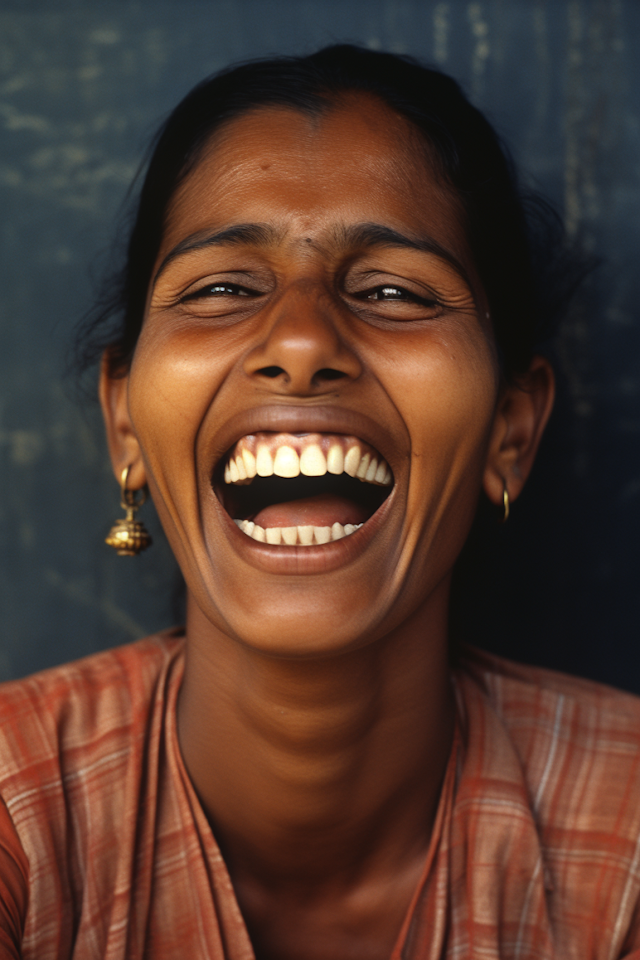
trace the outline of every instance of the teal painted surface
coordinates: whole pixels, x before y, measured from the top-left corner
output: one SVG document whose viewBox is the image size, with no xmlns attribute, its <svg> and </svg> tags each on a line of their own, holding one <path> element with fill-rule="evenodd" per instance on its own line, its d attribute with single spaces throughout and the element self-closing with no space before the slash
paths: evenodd
<svg viewBox="0 0 640 960">
<path fill-rule="evenodd" d="M 560 408 L 529 491 L 515 509 L 508 529 L 488 547 L 487 564 L 468 605 L 469 638 L 522 659 L 547 663 L 640 690 L 640 561 L 640 58 L 640 5 L 634 0 L 488 0 L 484 2 L 385 2 L 381 0 L 282 2 L 259 0 L 62 3 L 57 0 L 0 0 L 0 601 L 4 628 L 0 651 L 0 677 L 15 676 L 139 636 L 171 622 L 176 615 L 171 597 L 175 573 L 161 534 L 154 528 L 159 545 L 135 562 L 112 556 L 102 541 L 119 505 L 95 409 L 73 405 L 62 382 L 64 352 L 74 325 L 91 303 L 90 271 L 99 274 L 125 192 L 154 126 L 195 81 L 229 62 L 258 55 L 306 51 L 343 39 L 416 55 L 454 74 L 502 132 L 528 176 L 558 204 L 572 232 L 605 261 L 585 287 L 558 344 L 558 362 L 564 387 Z"/>
</svg>

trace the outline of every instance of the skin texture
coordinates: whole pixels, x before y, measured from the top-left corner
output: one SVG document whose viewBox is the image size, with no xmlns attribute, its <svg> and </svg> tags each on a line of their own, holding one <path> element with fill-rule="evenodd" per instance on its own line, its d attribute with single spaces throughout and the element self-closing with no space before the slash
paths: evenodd
<svg viewBox="0 0 640 960">
<path fill-rule="evenodd" d="M 515 501 L 531 467 L 553 400 L 553 379 L 546 361 L 536 358 L 522 388 L 502 385 L 484 296 L 465 238 L 458 200 L 436 176 L 411 125 L 371 97 L 353 94 L 316 119 L 285 108 L 262 108 L 233 121 L 216 135 L 174 197 L 149 296 L 142 332 L 128 377 L 112 380 L 104 363 L 101 394 L 115 474 L 131 464 L 130 487 L 148 485 L 188 586 L 186 674 L 180 696 L 178 726 L 185 763 L 225 857 L 259 960 L 382 960 L 390 955 L 424 863 L 454 728 L 447 658 L 447 607 L 451 570 L 468 531 L 482 486 L 493 503 L 501 504 L 504 484 Z M 393 491 L 375 515 L 353 536 L 318 547 L 277 547 L 253 542 L 235 527 L 213 490 L 212 476 L 223 455 L 241 436 L 257 431 L 314 431 L 358 435 L 381 453 L 394 473 Z M 247 223 L 260 226 L 225 242 L 203 243 L 204 239 Z M 365 224 L 396 231 L 415 245 L 381 242 Z"/>
</svg>

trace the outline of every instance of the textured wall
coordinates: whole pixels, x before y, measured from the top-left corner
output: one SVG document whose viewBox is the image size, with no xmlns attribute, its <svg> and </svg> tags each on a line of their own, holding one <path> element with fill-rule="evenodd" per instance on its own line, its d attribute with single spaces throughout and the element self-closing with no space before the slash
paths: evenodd
<svg viewBox="0 0 640 960">
<path fill-rule="evenodd" d="M 0 677 L 14 676 L 138 636 L 171 622 L 174 570 L 163 543 L 136 561 L 117 558 L 101 543 L 119 504 L 95 410 L 78 408 L 66 395 L 62 377 L 64 353 L 73 325 L 91 304 L 90 270 L 98 272 L 127 186 L 154 125 L 196 80 L 230 61 L 270 53 L 309 51 L 320 44 L 345 39 L 420 56 L 454 74 L 507 138 L 528 175 L 561 207 L 571 231 L 604 260 L 587 284 L 557 346 L 564 395 L 537 471 L 508 528 L 495 534 L 466 612 L 470 638 L 521 658 L 556 665 L 640 690 L 638 547 L 640 504 L 640 83 L 640 4 L 635 0 L 492 0 L 477 2 L 410 0 L 304 0 L 182 0 L 67 2 L 60 0 L 0 0 L 0 271 L 0 599 L 5 631 L 0 646 Z"/>
</svg>

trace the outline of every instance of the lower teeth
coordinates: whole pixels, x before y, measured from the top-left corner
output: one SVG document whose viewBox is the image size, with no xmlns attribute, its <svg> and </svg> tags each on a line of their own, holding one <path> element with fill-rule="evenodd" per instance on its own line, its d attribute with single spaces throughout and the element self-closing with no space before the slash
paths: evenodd
<svg viewBox="0 0 640 960">
<path fill-rule="evenodd" d="M 257 541 L 277 545 L 298 545 L 302 546 L 324 544 L 350 535 L 360 528 L 363 524 L 349 524 L 343 525 L 337 522 L 330 527 L 302 526 L 263 528 L 252 521 L 235 519 L 235 523 L 245 534 Z"/>
</svg>

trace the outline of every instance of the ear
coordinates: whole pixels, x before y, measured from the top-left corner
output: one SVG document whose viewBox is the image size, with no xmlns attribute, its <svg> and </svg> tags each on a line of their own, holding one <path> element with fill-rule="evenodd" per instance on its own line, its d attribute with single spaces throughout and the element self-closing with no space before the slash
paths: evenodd
<svg viewBox="0 0 640 960">
<path fill-rule="evenodd" d="M 533 465 L 539 444 L 553 406 L 555 391 L 555 382 L 551 364 L 542 356 L 535 356 L 526 374 L 518 378 L 516 383 L 503 386 L 496 409 L 483 480 L 483 487 L 489 499 L 498 506 L 502 504 L 505 485 L 511 502 L 518 497 Z"/>
<path fill-rule="evenodd" d="M 146 484 L 146 474 L 139 444 L 130 419 L 128 404 L 128 375 L 114 376 L 107 350 L 102 358 L 99 383 L 99 397 L 105 424 L 110 457 L 116 478 L 119 482 L 124 469 L 129 465 L 130 469 L 127 485 L 129 489 L 139 489 Z"/>
</svg>

